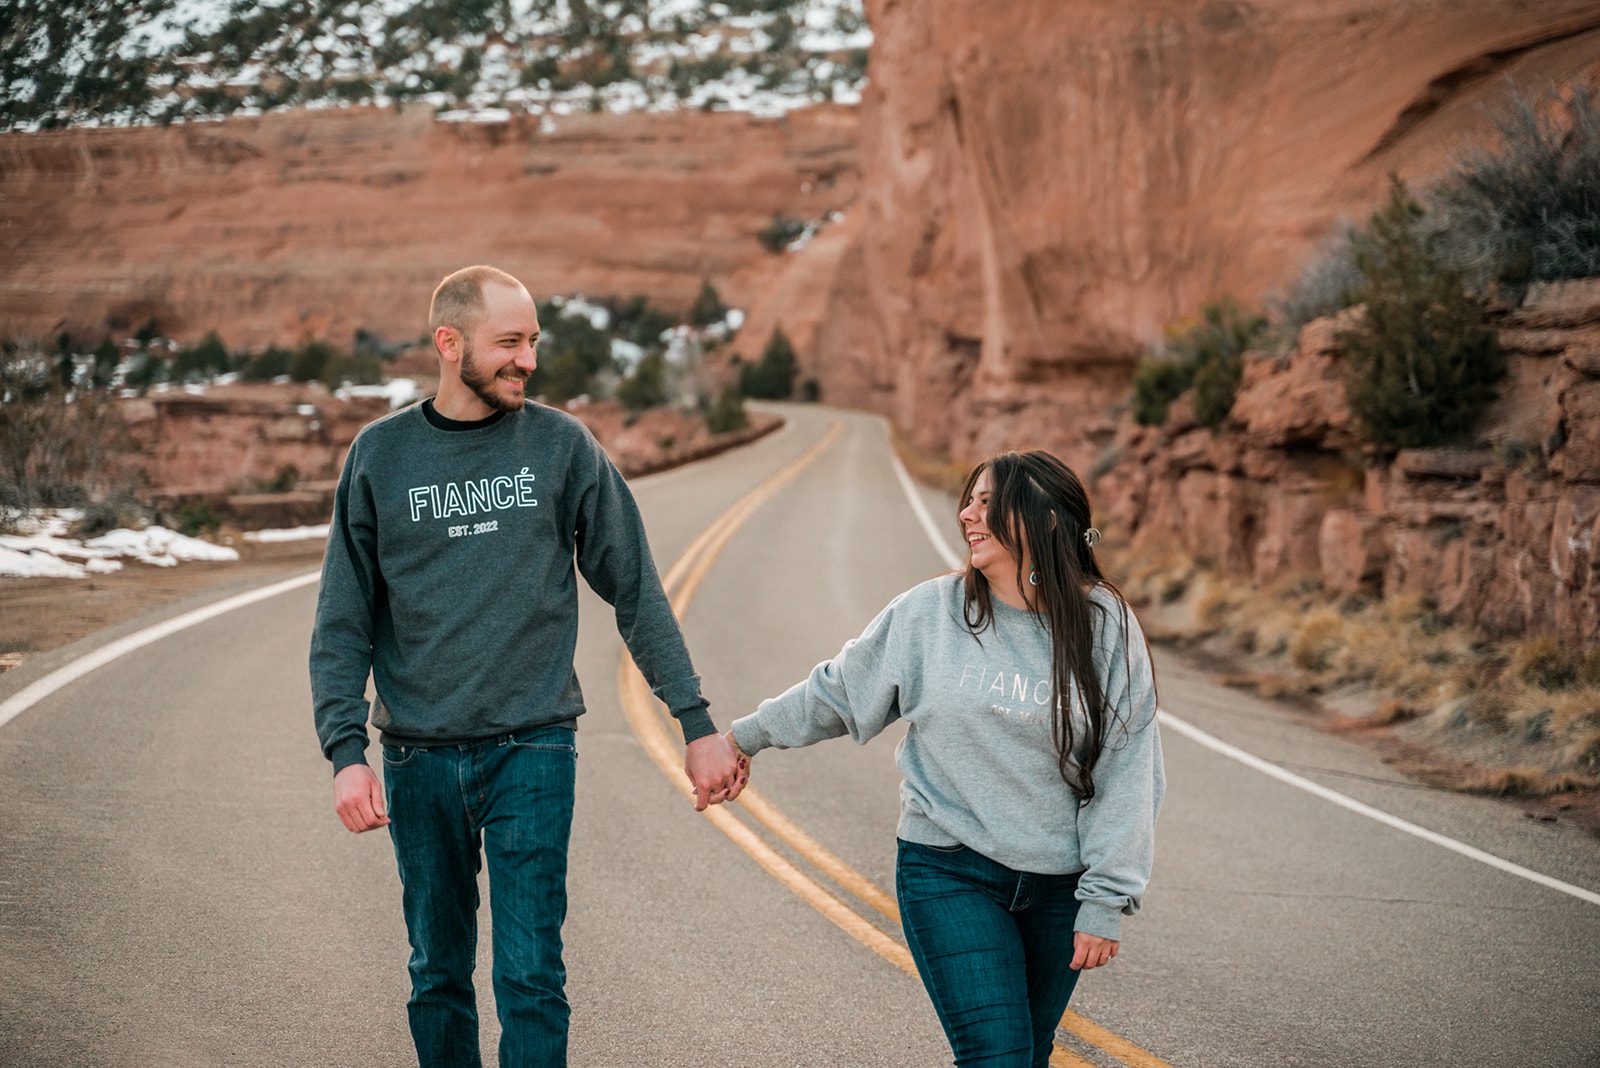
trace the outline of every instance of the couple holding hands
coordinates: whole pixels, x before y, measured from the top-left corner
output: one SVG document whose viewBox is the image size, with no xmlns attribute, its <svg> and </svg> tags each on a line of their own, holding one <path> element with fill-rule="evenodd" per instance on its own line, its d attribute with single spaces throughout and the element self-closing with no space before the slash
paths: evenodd
<svg viewBox="0 0 1600 1068">
<path fill-rule="evenodd" d="M 335 811 L 352 832 L 388 826 L 398 865 L 411 952 L 409 1025 L 422 1068 L 480 1064 L 474 987 L 479 867 L 488 860 L 501 1065 L 565 1066 L 569 1017 L 561 941 L 576 765 L 575 727 L 584 704 L 572 663 L 577 634 L 576 573 L 609 603 L 635 663 L 681 725 L 698 808 L 738 797 L 756 755 L 848 734 L 861 744 L 903 719 L 896 889 L 906 941 L 959 1065 L 1043 1067 L 1079 973 L 1116 957 L 1122 916 L 1136 912 L 1152 866 L 1154 822 L 1165 790 L 1151 657 L 1136 617 L 1097 565 L 1088 497 L 1075 473 L 1048 452 L 1004 453 L 979 464 L 967 481 L 957 518 L 970 551 L 966 568 L 908 589 L 811 675 L 718 735 L 649 552 L 641 517 L 624 480 L 580 421 L 525 397 L 540 332 L 534 301 L 516 278 L 490 267 L 469 267 L 444 278 L 434 293 L 429 320 L 441 364 L 438 395 L 379 419 L 359 433 L 343 465 L 324 564 L 310 658 L 316 728 L 334 771 Z M 366 764 L 369 673 L 377 685 L 369 720 L 381 733 L 383 783 Z"/>
</svg>

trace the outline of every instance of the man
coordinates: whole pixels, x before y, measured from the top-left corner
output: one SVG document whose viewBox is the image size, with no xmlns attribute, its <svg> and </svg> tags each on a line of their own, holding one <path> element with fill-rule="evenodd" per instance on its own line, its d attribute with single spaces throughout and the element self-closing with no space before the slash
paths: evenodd
<svg viewBox="0 0 1600 1068">
<path fill-rule="evenodd" d="M 697 809 L 737 796 L 743 784 L 739 761 L 714 725 L 651 557 L 638 510 L 620 474 L 579 420 L 524 398 L 540 332 L 534 301 L 515 277 L 480 265 L 447 276 L 434 292 L 429 321 L 441 365 L 438 396 L 375 421 L 356 437 L 343 468 L 324 565 L 310 658 L 316 725 L 323 750 L 334 765 L 335 810 L 353 833 L 388 826 L 397 859 L 411 949 L 409 1023 L 422 1068 L 480 1064 L 473 971 L 480 857 L 487 856 L 491 893 L 494 989 L 502 1028 L 501 1065 L 564 1066 L 569 1018 L 560 932 L 566 909 L 566 866 L 574 796 L 576 717 L 585 710 L 573 663 L 577 629 L 576 567 L 615 611 L 617 625 L 641 671 L 681 725 Z M 365 763 L 368 671 L 377 684 L 371 719 L 381 732 L 385 785 Z"/>
</svg>

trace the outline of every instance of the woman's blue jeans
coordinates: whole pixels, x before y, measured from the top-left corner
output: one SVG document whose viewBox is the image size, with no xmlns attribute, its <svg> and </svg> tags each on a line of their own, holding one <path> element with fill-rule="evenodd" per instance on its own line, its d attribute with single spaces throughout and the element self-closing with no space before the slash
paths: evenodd
<svg viewBox="0 0 1600 1068">
<path fill-rule="evenodd" d="M 1069 968 L 1073 954 L 1078 874 L 1040 875 L 1015 871 L 961 845 L 946 849 L 899 840 L 896 884 L 902 924 L 912 956 L 954 1052 L 956 1065 L 990 1068 L 1046 1068 L 1053 1048 L 1055 1032 L 1080 973 Z"/>
<path fill-rule="evenodd" d="M 576 770 L 575 731 L 562 727 L 546 727 L 465 744 L 425 747 L 384 746 L 383 758 L 390 830 L 403 889 L 403 907 L 412 952 L 408 963 L 413 989 L 407 1006 L 410 1027 L 421 1068 L 480 1068 L 477 1006 L 472 979 L 476 957 L 478 892 L 477 873 L 487 857 L 491 900 L 494 992 L 501 1026 L 500 1065 L 557 1068 L 566 1064 L 569 1007 L 565 997 L 561 931 L 567 909 L 566 878 Z"/>
</svg>

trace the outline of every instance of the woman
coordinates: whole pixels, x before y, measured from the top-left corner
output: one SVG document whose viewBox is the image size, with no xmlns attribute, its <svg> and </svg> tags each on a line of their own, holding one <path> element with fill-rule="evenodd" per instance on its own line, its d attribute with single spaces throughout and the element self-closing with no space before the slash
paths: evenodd
<svg viewBox="0 0 1600 1068">
<path fill-rule="evenodd" d="M 1047 452 L 996 455 L 969 475 L 958 518 L 971 553 L 967 569 L 922 583 L 893 600 L 861 634 L 803 681 L 733 724 L 728 738 L 750 758 L 767 748 L 795 748 L 847 733 L 862 744 L 899 718 L 910 726 L 896 756 L 902 774 L 896 889 L 907 943 L 960 1066 L 1045 1066 L 1079 970 L 1101 966 L 1117 955 L 1121 916 L 1136 913 L 1152 864 L 1153 825 L 1165 789 L 1152 665 L 1138 622 L 1096 563 L 1088 497 L 1072 470 Z"/>
</svg>

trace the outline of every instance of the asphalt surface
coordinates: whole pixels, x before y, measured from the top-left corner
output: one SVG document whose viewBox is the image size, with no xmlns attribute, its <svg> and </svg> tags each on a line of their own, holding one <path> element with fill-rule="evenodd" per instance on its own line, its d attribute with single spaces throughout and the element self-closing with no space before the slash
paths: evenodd
<svg viewBox="0 0 1600 1068">
<path fill-rule="evenodd" d="M 311 729 L 305 664 L 315 587 L 310 585 L 189 628 L 100 668 L 0 726 L 0 1065 L 396 1065 L 414 1062 L 405 1025 L 406 946 L 392 853 L 383 832 L 351 836 L 332 814 L 330 776 Z M 1169 785 L 1151 888 L 1114 964 L 1082 979 L 1072 1007 L 1159 1060 L 1175 1066 L 1600 1065 L 1600 907 L 1459 856 L 1285 785 L 1169 731 L 1164 734 Z M 949 1063 L 948 1051 L 920 984 L 862 945 L 769 875 L 690 806 L 647 757 L 617 704 L 620 640 L 604 603 L 585 592 L 578 664 L 591 710 L 582 720 L 567 943 L 574 1066 L 917 1066 Z M 944 569 L 894 476 L 883 422 L 861 414 L 794 406 L 788 428 L 747 448 L 636 484 L 662 572 L 718 516 L 840 421 L 843 433 L 742 526 L 712 566 L 686 614 L 685 631 L 720 725 L 793 682 L 855 634 L 894 594 Z M 1164 708 L 1227 742 L 1380 809 L 1572 884 L 1600 890 L 1600 841 L 1562 825 L 1529 821 L 1515 805 L 1418 788 L 1359 745 L 1318 731 L 1157 651 Z M 862 748 L 846 740 L 758 758 L 753 783 L 793 821 L 892 896 L 897 780 L 893 732 Z M 108 640 L 205 603 L 195 598 L 90 638 L 0 677 L 0 699 Z M 479 977 L 486 1061 L 496 1039 L 484 908 Z M 1074 1039 L 1069 1047 L 1094 1065 L 1124 1063 Z M 954 543 L 949 501 L 923 494 Z"/>
</svg>

